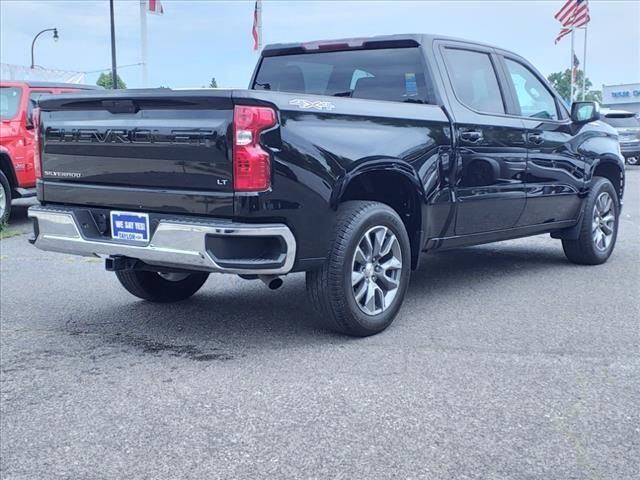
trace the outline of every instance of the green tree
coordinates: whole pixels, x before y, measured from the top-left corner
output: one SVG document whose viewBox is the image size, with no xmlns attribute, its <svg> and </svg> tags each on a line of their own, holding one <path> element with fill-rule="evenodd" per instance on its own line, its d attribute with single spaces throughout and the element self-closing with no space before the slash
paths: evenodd
<svg viewBox="0 0 640 480">
<path fill-rule="evenodd" d="M 571 87 L 571 70 L 569 69 L 564 70 L 566 71 L 553 73 L 548 76 L 548 80 L 554 88 L 567 103 L 569 102 Z M 585 100 L 596 101 L 600 102 L 602 97 L 600 90 L 591 90 L 592 83 L 587 76 L 585 83 Z M 574 85 L 574 98 L 577 100 L 582 100 L 582 88 L 584 73 L 581 69 L 576 72 L 576 81 Z"/>
<path fill-rule="evenodd" d="M 217 82 L 214 76 L 213 78 L 212 76 L 211 81 L 209 85 L 209 88 L 218 88 Z"/>
<path fill-rule="evenodd" d="M 97 80 L 95 85 L 101 86 L 106 89 L 113 89 L 112 73 L 110 72 L 106 73 L 102 72 Z M 123 89 L 127 88 L 126 84 L 118 74 L 117 77 L 117 84 L 119 89 Z"/>
</svg>

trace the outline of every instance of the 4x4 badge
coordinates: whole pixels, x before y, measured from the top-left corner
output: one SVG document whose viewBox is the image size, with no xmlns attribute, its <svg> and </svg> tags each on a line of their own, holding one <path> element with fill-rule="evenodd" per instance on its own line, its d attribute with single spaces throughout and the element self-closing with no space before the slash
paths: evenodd
<svg viewBox="0 0 640 480">
<path fill-rule="evenodd" d="M 291 99 L 288 104 L 297 106 L 302 109 L 308 109 L 325 110 L 329 111 L 334 110 L 335 106 L 332 102 L 326 101 L 315 101 L 303 99 Z"/>
</svg>

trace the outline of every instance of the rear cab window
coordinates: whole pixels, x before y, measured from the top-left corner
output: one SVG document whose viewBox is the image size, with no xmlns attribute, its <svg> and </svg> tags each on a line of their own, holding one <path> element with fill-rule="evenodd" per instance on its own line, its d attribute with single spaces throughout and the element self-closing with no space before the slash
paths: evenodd
<svg viewBox="0 0 640 480">
<path fill-rule="evenodd" d="M 284 55 L 263 58 L 252 88 L 258 90 L 267 90 L 294 93 L 321 95 L 401 102 L 429 103 L 423 61 L 418 47 L 406 48 L 380 49 L 367 50 L 357 49 L 352 50 Z"/>
</svg>

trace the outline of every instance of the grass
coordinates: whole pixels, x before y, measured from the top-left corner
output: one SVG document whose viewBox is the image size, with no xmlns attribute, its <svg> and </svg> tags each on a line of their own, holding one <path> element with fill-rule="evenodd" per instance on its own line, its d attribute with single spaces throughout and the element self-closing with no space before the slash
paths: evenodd
<svg viewBox="0 0 640 480">
<path fill-rule="evenodd" d="M 23 235 L 21 234 L 25 233 L 19 230 L 9 228 L 5 225 L 1 226 L 0 227 L 0 240 L 10 238 L 16 236 Z"/>
</svg>

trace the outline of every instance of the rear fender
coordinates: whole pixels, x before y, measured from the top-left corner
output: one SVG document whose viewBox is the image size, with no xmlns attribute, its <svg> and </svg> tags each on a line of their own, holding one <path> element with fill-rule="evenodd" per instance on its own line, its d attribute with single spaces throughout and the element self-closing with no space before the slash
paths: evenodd
<svg viewBox="0 0 640 480">
<path fill-rule="evenodd" d="M 417 268 L 424 239 L 423 214 L 426 199 L 422 185 L 415 171 L 411 165 L 399 159 L 387 157 L 369 157 L 354 163 L 353 167 L 340 179 L 334 190 L 331 201 L 332 208 L 336 209 L 341 202 L 353 199 L 379 201 L 392 207 L 398 213 L 406 227 L 411 246 L 412 268 Z M 385 190 L 384 177 L 392 177 L 389 184 L 400 181 L 406 183 L 401 187 L 410 189 L 406 196 L 402 194 L 394 195 L 395 190 Z M 375 189 L 367 192 L 360 189 L 367 184 Z M 361 178 L 363 182 L 357 182 Z M 354 192 L 358 193 L 353 196 Z"/>
<path fill-rule="evenodd" d="M 418 195 L 424 203 L 426 200 L 420 179 L 411 165 L 405 161 L 392 157 L 376 156 L 361 159 L 353 163 L 351 168 L 338 181 L 333 191 L 331 198 L 331 207 L 335 210 L 342 201 L 349 184 L 362 175 L 376 171 L 383 171 L 396 173 L 401 175 L 414 186 Z"/>
</svg>

